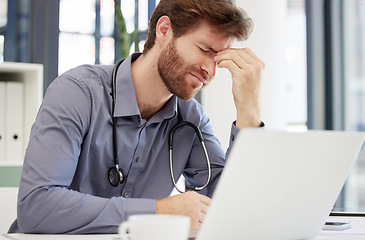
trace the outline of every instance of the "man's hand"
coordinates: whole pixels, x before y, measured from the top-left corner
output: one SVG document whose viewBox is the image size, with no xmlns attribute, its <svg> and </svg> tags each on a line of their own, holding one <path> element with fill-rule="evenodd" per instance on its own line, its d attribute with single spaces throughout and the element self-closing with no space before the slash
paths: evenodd
<svg viewBox="0 0 365 240">
<path fill-rule="evenodd" d="M 177 195 L 159 200 L 156 200 L 156 214 L 171 214 L 184 215 L 190 217 L 191 221 L 191 230 L 198 230 L 202 223 L 206 214 L 211 201 L 211 199 L 203 195 L 197 193 L 193 191 L 188 192 Z"/>
<path fill-rule="evenodd" d="M 247 127 L 255 127 L 259 126 L 261 120 L 259 98 L 261 85 L 261 81 L 265 65 L 249 48 L 237 49 L 230 48 L 219 52 L 214 59 L 217 63 L 218 67 L 222 68 L 226 68 L 231 72 L 233 81 L 232 92 L 237 111 L 237 117 L 236 126 L 240 129 Z"/>
</svg>

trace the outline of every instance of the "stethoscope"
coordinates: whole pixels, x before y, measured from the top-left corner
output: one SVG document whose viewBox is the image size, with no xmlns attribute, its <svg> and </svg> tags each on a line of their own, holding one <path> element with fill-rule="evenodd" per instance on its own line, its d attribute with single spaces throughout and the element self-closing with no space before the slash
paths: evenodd
<svg viewBox="0 0 365 240">
<path fill-rule="evenodd" d="M 112 135 L 113 141 L 113 150 L 114 166 L 109 169 L 108 174 L 108 178 L 111 185 L 115 187 L 125 182 L 127 176 L 124 170 L 119 167 L 118 153 L 117 134 L 117 120 L 114 116 L 116 93 L 116 81 L 117 71 L 120 65 L 125 59 L 120 59 L 115 65 L 113 69 L 112 76 L 112 117 L 113 131 Z M 169 161 L 170 173 L 173 184 L 175 188 L 178 192 L 183 193 L 177 185 L 174 177 L 173 168 L 173 138 L 175 131 L 179 128 L 183 126 L 188 126 L 193 128 L 198 137 L 204 152 L 207 164 L 208 170 L 208 177 L 206 182 L 202 187 L 186 185 L 187 190 L 199 191 L 205 188 L 209 184 L 211 176 L 211 170 L 209 157 L 206 148 L 202 134 L 198 127 L 192 123 L 184 120 L 181 114 L 179 107 L 177 107 L 179 122 L 175 125 L 174 125 L 169 134 Z"/>
</svg>

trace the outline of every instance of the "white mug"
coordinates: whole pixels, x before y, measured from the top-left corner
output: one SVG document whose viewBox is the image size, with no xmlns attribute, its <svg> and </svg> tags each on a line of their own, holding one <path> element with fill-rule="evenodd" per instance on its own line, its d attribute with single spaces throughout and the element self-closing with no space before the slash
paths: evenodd
<svg viewBox="0 0 365 240">
<path fill-rule="evenodd" d="M 190 226 L 190 218 L 186 216 L 177 215 L 155 214 L 143 214 L 141 215 L 133 215 L 129 217 L 127 221 L 123 222 L 119 227 L 119 233 L 122 240 L 187 240 L 189 236 Z"/>
</svg>

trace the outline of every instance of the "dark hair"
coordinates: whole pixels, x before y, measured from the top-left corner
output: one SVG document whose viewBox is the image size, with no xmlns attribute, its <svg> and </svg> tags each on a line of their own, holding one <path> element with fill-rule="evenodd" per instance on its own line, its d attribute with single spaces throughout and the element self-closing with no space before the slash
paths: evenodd
<svg viewBox="0 0 365 240">
<path fill-rule="evenodd" d="M 174 37 L 179 37 L 196 28 L 200 21 L 204 20 L 211 24 L 218 27 L 221 31 L 224 34 L 231 37 L 235 37 L 240 40 L 246 40 L 252 31 L 253 23 L 251 19 L 247 15 L 245 11 L 235 5 L 234 0 L 161 0 L 151 16 L 148 34 L 146 42 L 144 46 L 144 53 L 146 53 L 154 46 L 156 35 L 156 25 L 161 16 L 168 16 L 171 20 Z"/>
</svg>

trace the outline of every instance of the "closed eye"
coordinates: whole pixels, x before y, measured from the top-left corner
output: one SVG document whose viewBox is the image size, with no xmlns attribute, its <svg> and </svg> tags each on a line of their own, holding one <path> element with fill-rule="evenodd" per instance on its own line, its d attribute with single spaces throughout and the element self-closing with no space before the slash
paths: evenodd
<svg viewBox="0 0 365 240">
<path fill-rule="evenodd" d="M 196 44 L 196 47 L 201 51 L 204 53 L 208 53 L 210 51 L 205 49 L 205 48 L 199 46 L 201 45 Z"/>
<path fill-rule="evenodd" d="M 211 48 L 210 48 L 206 50 L 206 49 L 201 47 L 198 45 L 196 45 L 200 50 L 201 51 L 205 54 L 210 54 L 210 53 L 214 55 L 216 55 L 218 52 Z"/>
<path fill-rule="evenodd" d="M 207 50 L 202 49 L 204 48 L 199 47 L 200 50 L 205 53 L 209 53 L 211 51 Z"/>
</svg>

